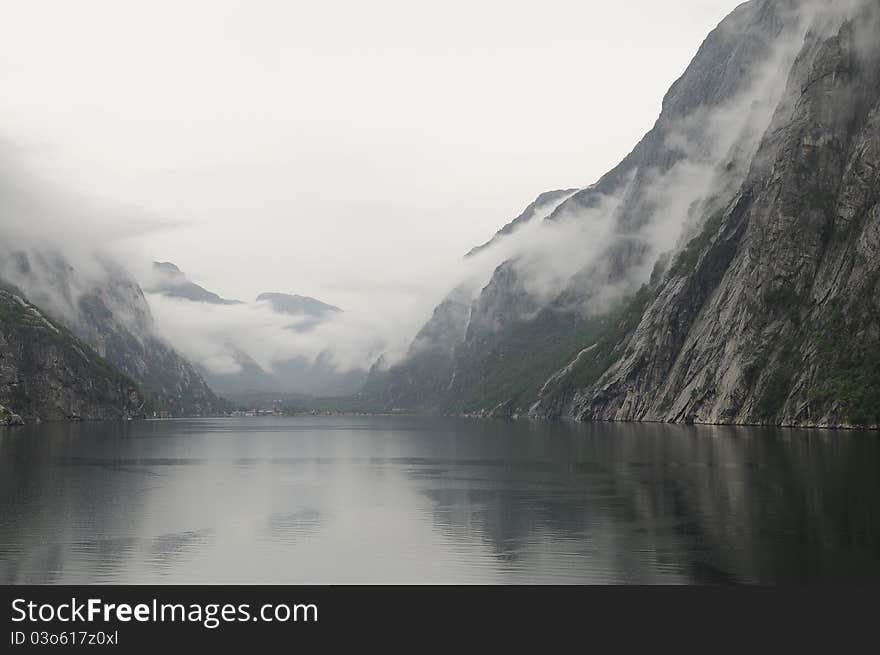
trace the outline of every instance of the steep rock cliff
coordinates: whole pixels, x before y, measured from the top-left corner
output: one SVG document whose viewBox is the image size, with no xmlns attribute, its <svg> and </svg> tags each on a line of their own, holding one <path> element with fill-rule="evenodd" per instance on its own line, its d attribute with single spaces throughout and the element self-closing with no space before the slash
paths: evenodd
<svg viewBox="0 0 880 655">
<path fill-rule="evenodd" d="M 464 312 L 463 338 L 437 366 L 444 384 L 434 384 L 433 411 L 501 416 L 570 417 L 583 420 L 627 420 L 871 427 L 880 423 L 880 366 L 878 342 L 878 133 L 878 6 L 874 1 L 753 0 L 740 6 L 709 35 L 683 77 L 670 89 L 655 127 L 620 165 L 595 184 L 572 195 L 547 218 L 565 236 L 544 253 L 525 252 L 504 262 Z M 372 379 L 386 390 L 410 389 L 414 356 Z M 385 394 L 406 407 L 407 393 Z M 538 284 L 550 269 L 560 279 Z"/>
<path fill-rule="evenodd" d="M 23 421 L 102 420 L 135 418 L 143 415 L 144 401 L 133 381 L 117 372 L 101 357 L 62 326 L 53 322 L 23 297 L 17 289 L 0 287 L 0 424 L 15 424 Z"/>
<path fill-rule="evenodd" d="M 61 255 L 52 251 L 15 251 L 3 259 L 3 274 L 27 294 L 28 299 L 44 311 L 57 323 L 63 325 L 123 374 L 135 381 L 142 389 L 147 401 L 145 411 L 149 414 L 176 416 L 208 416 L 220 412 L 220 401 L 195 368 L 157 335 L 150 310 L 140 286 L 122 267 L 106 259 L 98 258 L 90 264 L 90 271 L 78 271 Z"/>
<path fill-rule="evenodd" d="M 675 262 L 660 284 L 638 325 L 615 345 L 615 361 L 592 385 L 546 394 L 534 411 L 539 414 L 562 414 L 584 419 L 836 426 L 880 426 L 880 148 L 880 58 L 878 8 L 867 2 L 857 15 L 827 36 L 814 27 L 791 71 L 782 102 L 735 200 L 712 220 Z"/>
</svg>

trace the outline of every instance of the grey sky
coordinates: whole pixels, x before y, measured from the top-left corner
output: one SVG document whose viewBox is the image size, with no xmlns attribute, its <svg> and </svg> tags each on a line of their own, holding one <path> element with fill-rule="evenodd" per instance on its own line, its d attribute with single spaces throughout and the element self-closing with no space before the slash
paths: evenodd
<svg viewBox="0 0 880 655">
<path fill-rule="evenodd" d="M 21 147 L 29 165 L 73 188 L 158 215 L 180 226 L 143 239 L 143 257 L 175 261 L 198 281 L 224 296 L 248 299 L 265 290 L 305 293 L 344 307 L 366 292 L 386 298 L 424 295 L 426 280 L 439 284 L 436 272 L 488 237 L 545 189 L 587 185 L 620 160 L 652 125 L 667 87 L 681 74 L 710 29 L 739 3 L 734 0 L 593 2 L 588 0 L 449 0 L 429 3 L 400 0 L 301 2 L 224 0 L 125 2 L 118 0 L 0 0 L 0 135 Z"/>
</svg>

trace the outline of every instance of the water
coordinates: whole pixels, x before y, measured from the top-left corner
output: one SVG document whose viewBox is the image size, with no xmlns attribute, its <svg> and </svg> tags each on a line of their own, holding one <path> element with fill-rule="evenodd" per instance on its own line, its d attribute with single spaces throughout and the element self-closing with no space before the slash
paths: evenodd
<svg viewBox="0 0 880 655">
<path fill-rule="evenodd" d="M 642 425 L 578 425 L 400 417 L 304 417 L 59 425 L 0 430 L 0 583 L 619 583 L 880 581 L 880 438 L 878 434 Z"/>
</svg>

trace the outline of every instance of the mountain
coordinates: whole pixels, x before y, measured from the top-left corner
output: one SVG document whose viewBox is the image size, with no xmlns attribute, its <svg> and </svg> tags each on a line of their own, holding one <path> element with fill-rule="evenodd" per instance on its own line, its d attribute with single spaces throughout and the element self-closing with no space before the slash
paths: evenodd
<svg viewBox="0 0 880 655">
<path fill-rule="evenodd" d="M 875 2 L 824 3 L 807 0 L 753 0 L 737 8 L 706 39 L 690 66 L 665 97 L 658 122 L 623 162 L 596 183 L 564 200 L 541 224 L 559 237 L 542 252 L 521 252 L 500 262 L 488 282 L 475 296 L 446 300 L 416 340 L 406 360 L 386 370 L 375 368 L 363 392 L 381 406 L 467 414 L 603 420 L 868 427 L 880 425 L 880 129 L 880 57 L 878 7 Z"/>
<path fill-rule="evenodd" d="M 866 2 L 856 16 L 829 34 L 809 33 L 788 80 L 786 91 L 745 180 L 732 201 L 709 220 L 702 233 L 679 255 L 662 281 L 649 290 L 640 320 L 608 349 L 614 359 L 602 375 L 582 378 L 573 389 L 548 392 L 536 409 L 539 413 L 561 413 L 579 418 L 834 426 L 880 426 L 880 87 L 880 9 Z"/>
<path fill-rule="evenodd" d="M 265 370 L 244 353 L 238 353 L 236 359 L 241 369 L 235 373 L 221 374 L 204 371 L 205 377 L 214 388 L 230 397 L 241 398 L 248 396 L 283 395 L 296 394 L 304 396 L 347 396 L 360 390 L 366 378 L 366 372 L 359 370 L 339 372 L 325 353 L 312 360 L 304 357 L 296 357 L 274 363 L 271 370 Z M 256 299 L 258 303 L 265 303 L 276 313 L 297 318 L 287 329 L 306 334 L 334 316 L 343 312 L 340 308 L 310 297 L 280 293 L 262 293 Z"/>
<path fill-rule="evenodd" d="M 250 354 L 250 346 L 230 338 L 223 346 L 226 355 L 235 363 L 236 371 L 219 372 L 205 365 L 199 366 L 199 373 L 213 389 L 228 396 L 242 399 L 249 398 L 256 394 L 262 396 L 288 395 L 321 396 L 349 395 L 360 389 L 367 375 L 362 371 L 338 372 L 326 354 L 319 354 L 316 358 L 292 357 L 272 362 L 271 368 L 260 364 Z M 153 262 L 153 278 L 147 286 L 148 292 L 198 304 L 239 307 L 243 310 L 266 308 L 285 319 L 290 318 L 288 330 L 305 335 L 323 323 L 342 313 L 342 309 L 311 297 L 277 292 L 262 293 L 251 304 L 225 299 L 191 282 L 176 265 L 166 262 Z"/>
<path fill-rule="evenodd" d="M 242 353 L 237 360 L 242 370 L 235 373 L 221 374 L 203 370 L 203 375 L 212 388 L 229 398 L 238 399 L 247 395 L 256 396 L 295 395 L 309 397 L 347 396 L 357 392 L 362 388 L 367 376 L 366 372 L 359 370 L 339 372 L 325 356 L 320 356 L 314 361 L 301 357 L 275 363 L 270 370 L 266 370 Z"/>
<path fill-rule="evenodd" d="M 424 411 L 454 411 L 451 405 L 457 392 L 453 392 L 458 374 L 466 365 L 463 348 L 469 329 L 473 297 L 472 281 L 466 281 L 450 292 L 416 336 L 403 363 L 386 370 L 381 360 L 371 370 L 360 395 L 367 406 L 391 409 L 406 409 Z M 516 217 L 502 228 L 487 242 L 474 248 L 465 255 L 466 261 L 481 257 L 491 260 L 495 247 L 523 228 L 546 219 L 565 201 L 572 197 L 578 190 L 567 189 L 542 193 Z"/>
<path fill-rule="evenodd" d="M 203 416 L 217 414 L 221 409 L 221 402 L 194 367 L 157 335 L 152 315 L 141 288 L 121 266 L 107 259 L 97 258 L 89 263 L 89 270 L 77 270 L 60 253 L 37 250 L 25 251 L 17 250 L 2 257 L 2 276 L 11 281 L 57 325 L 62 325 L 74 336 L 86 344 L 117 371 L 141 387 L 146 401 L 143 411 L 149 414 L 176 416 Z"/>
<path fill-rule="evenodd" d="M 144 401 L 134 382 L 118 372 L 106 361 L 64 327 L 52 321 L 23 297 L 20 291 L 10 286 L 1 286 L 0 291 L 0 425 L 39 421 L 128 419 L 144 415 Z"/>
<path fill-rule="evenodd" d="M 341 309 L 310 297 L 280 293 L 262 293 L 256 298 L 257 302 L 268 302 L 275 312 L 299 316 L 323 317 L 329 314 L 342 313 Z"/>
<path fill-rule="evenodd" d="M 231 305 L 242 304 L 241 301 L 225 299 L 214 293 L 190 281 L 186 276 L 175 264 L 168 262 L 153 262 L 153 279 L 147 288 L 148 292 L 161 294 L 169 297 L 220 305 Z"/>
</svg>

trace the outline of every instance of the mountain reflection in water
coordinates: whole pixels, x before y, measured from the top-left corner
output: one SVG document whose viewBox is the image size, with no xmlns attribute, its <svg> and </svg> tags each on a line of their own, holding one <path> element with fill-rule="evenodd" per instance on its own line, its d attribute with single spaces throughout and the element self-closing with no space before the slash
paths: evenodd
<svg viewBox="0 0 880 655">
<path fill-rule="evenodd" d="M 510 422 L 399 416 L 190 420 L 34 426 L 0 431 L 0 583 L 446 583 L 619 583 L 880 581 L 880 436 L 872 433 L 653 425 Z"/>
</svg>

